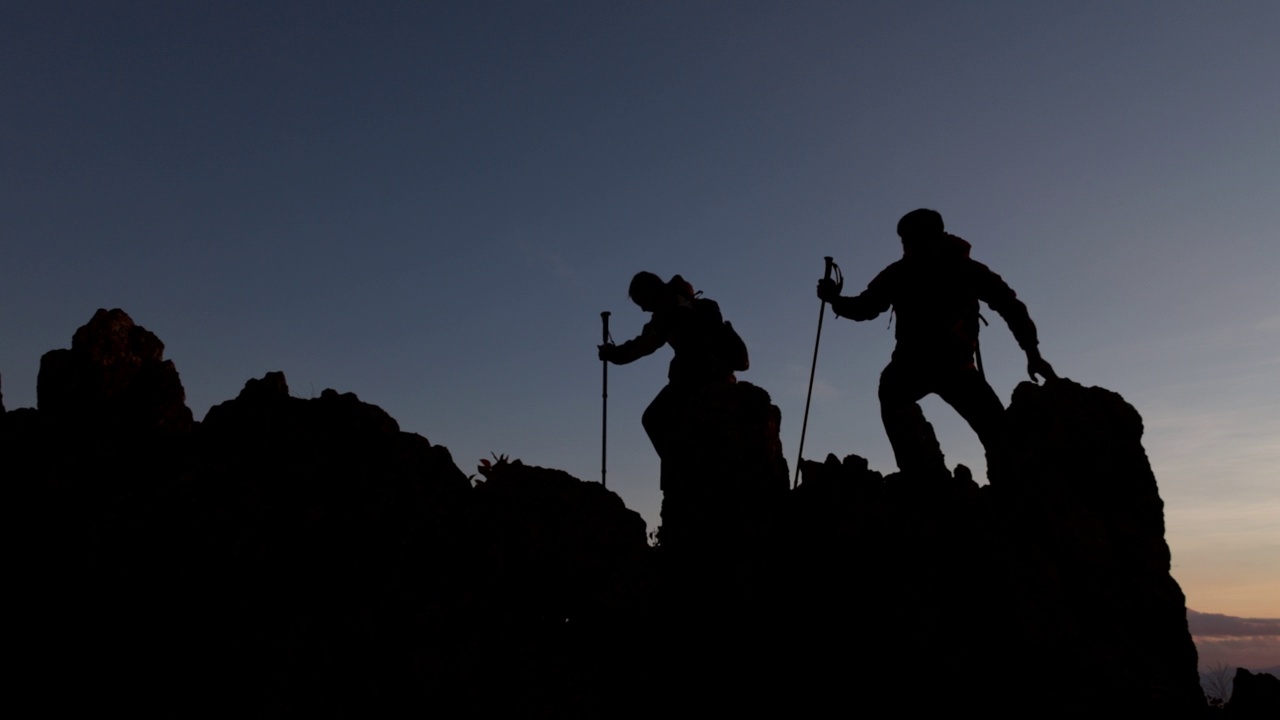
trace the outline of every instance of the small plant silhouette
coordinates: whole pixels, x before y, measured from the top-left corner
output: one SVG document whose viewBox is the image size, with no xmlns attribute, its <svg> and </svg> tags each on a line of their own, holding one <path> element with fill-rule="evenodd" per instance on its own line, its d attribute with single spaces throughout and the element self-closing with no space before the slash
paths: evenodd
<svg viewBox="0 0 1280 720">
<path fill-rule="evenodd" d="M 1220 661 L 1207 666 L 1200 674 L 1202 684 L 1209 706 L 1216 708 L 1223 708 L 1230 700 L 1232 694 L 1234 676 L 1236 668 Z"/>
<path fill-rule="evenodd" d="M 490 452 L 495 462 L 483 458 L 479 460 L 478 473 L 487 480 L 492 472 L 499 467 L 510 464 L 509 456 L 505 454 L 500 455 Z M 474 480 L 476 485 L 483 484 L 484 480 L 476 479 L 474 475 L 470 478 Z"/>
</svg>

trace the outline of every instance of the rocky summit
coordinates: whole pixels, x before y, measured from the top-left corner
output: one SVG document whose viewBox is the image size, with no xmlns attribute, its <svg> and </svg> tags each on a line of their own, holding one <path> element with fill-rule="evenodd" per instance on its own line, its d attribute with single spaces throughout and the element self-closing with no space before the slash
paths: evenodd
<svg viewBox="0 0 1280 720">
<path fill-rule="evenodd" d="M 782 417 L 763 389 L 744 383 L 717 389 L 688 410 L 681 463 L 667 472 L 660 544 L 649 546 L 644 521 L 603 486 L 501 457 L 470 478 L 441 446 L 401 429 L 387 413 L 349 393 L 326 390 L 313 400 L 291 396 L 284 373 L 268 372 L 194 423 L 174 364 L 163 359 L 163 343 L 119 310 L 101 310 L 73 336 L 70 349 L 52 350 L 41 361 L 37 409 L 0 409 L 0 453 L 15 533 L 16 692 L 54 714 L 126 707 L 133 714 L 339 715 L 448 714 L 560 717 L 649 717 L 681 708 L 787 716 L 962 710 L 1044 714 L 1097 709 L 1142 716 L 1195 714 L 1204 707 L 1182 593 L 1171 576 L 1158 488 L 1141 444 L 1142 418 L 1117 394 L 1065 380 L 1018 387 L 1009 409 L 1016 437 L 994 483 L 980 488 L 963 467 L 926 476 L 882 475 L 857 456 L 802 463 L 803 483 L 791 491 L 778 433 Z"/>
</svg>

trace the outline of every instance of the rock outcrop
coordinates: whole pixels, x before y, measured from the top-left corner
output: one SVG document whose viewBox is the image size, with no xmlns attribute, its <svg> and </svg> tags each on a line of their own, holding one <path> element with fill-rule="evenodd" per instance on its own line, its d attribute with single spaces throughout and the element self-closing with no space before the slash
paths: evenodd
<svg viewBox="0 0 1280 720">
<path fill-rule="evenodd" d="M 1018 707 L 1069 708 L 1108 707 L 1123 711 L 1178 714 L 1204 705 L 1196 671 L 1196 652 L 1187 629 L 1185 599 L 1170 573 L 1170 555 L 1163 536 L 1162 504 L 1141 443 L 1142 425 L 1137 412 L 1114 393 L 1061 379 L 1042 386 L 1021 384 L 1008 411 L 1015 452 L 996 483 L 979 489 L 963 466 L 952 476 L 878 475 L 857 456 L 803 464 L 804 482 L 794 494 L 790 526 L 794 556 L 806 561 L 793 583 L 806 588 L 802 594 L 828 604 L 814 617 L 839 618 L 839 606 L 856 615 L 879 618 L 890 630 L 882 637 L 860 626 L 835 627 L 826 619 L 810 632 L 855 636 L 875 655 L 905 663 L 921 647 L 930 646 L 933 661 L 950 667 L 939 703 L 977 704 L 998 667 L 1001 697 Z M 823 577 L 839 571 L 871 583 L 874 594 Z M 907 693 L 914 680 L 882 675 L 878 683 Z M 877 667 L 862 670 L 876 677 Z"/>
<path fill-rule="evenodd" d="M 162 343 L 119 311 L 100 311 L 65 350 L 46 354 L 40 377 L 39 408 L 0 415 L 0 448 L 10 508 L 17 508 L 13 605 L 25 631 L 11 649 L 23 661 L 14 683 L 54 712 L 77 713 L 93 708 L 127 707 L 145 714 L 462 714 L 611 715 L 600 704 L 628 692 L 623 679 L 648 672 L 645 658 L 625 650 L 643 643 L 650 554 L 643 521 L 610 491 L 554 471 L 510 464 L 476 488 L 444 448 L 401 429 L 387 413 L 349 393 L 326 390 L 317 399 L 292 398 L 282 372 L 249 381 L 236 398 L 213 407 L 201 423 L 191 423 L 176 371 L 162 356 Z"/>
<path fill-rule="evenodd" d="M 803 464 L 804 483 L 792 493 L 778 435 L 780 414 L 764 391 L 745 383 L 714 390 L 690 408 L 682 422 L 690 450 L 667 487 L 660 547 L 647 547 L 644 522 L 612 492 L 559 471 L 499 460 L 468 479 L 444 448 L 405 431 L 381 408 L 330 389 L 310 400 L 291 396 L 283 373 L 267 373 L 193 424 L 177 373 L 158 339 L 117 311 L 99 311 L 65 349 L 44 356 L 37 408 L 0 413 L 0 446 L 17 550 L 12 611 L 27 631 L 12 648 L 22 662 L 14 685 L 63 715 L 118 706 L 147 714 L 374 715 L 433 714 L 646 717 L 694 702 L 726 714 L 814 715 L 849 706 L 983 711 L 997 704 L 1031 714 L 1093 710 L 1181 716 L 1203 707 L 1181 591 L 1170 576 L 1160 497 L 1141 445 L 1141 418 L 1117 394 L 1065 381 L 1017 389 L 1011 409 L 1014 453 L 996 484 L 979 488 L 966 469 L 920 477 L 875 472 L 858 456 Z"/>
<path fill-rule="evenodd" d="M 765 390 L 746 382 L 710 386 L 693 399 L 680 418 L 677 434 L 681 441 L 678 457 L 664 471 L 661 543 L 668 548 L 715 553 L 721 543 L 739 545 L 751 538 L 760 539 L 788 491 L 788 472 L 779 437 L 781 415 Z"/>
<path fill-rule="evenodd" d="M 1225 705 L 1225 714 L 1230 717 L 1247 718 L 1275 718 L 1280 711 L 1280 679 L 1273 675 L 1265 673 L 1253 673 L 1243 668 L 1237 668 L 1232 683 L 1232 693 L 1230 701 Z"/>
<path fill-rule="evenodd" d="M 164 345 L 154 334 L 135 324 L 124 311 L 99 309 L 90 321 L 75 332 L 70 349 L 49 351 L 41 359 L 37 388 L 38 409 L 50 420 L 64 424 L 123 432 L 181 433 L 191 430 L 192 414 L 185 404 L 185 392 L 173 362 L 163 359 Z"/>
<path fill-rule="evenodd" d="M 991 489 L 1003 542 L 999 560 L 1018 569 L 1019 582 L 1007 588 L 1005 608 L 1012 622 L 1009 632 L 1043 668 L 1078 685 L 1087 683 L 1110 706 L 1171 712 L 1203 700 L 1198 683 L 1196 652 L 1187 629 L 1185 597 L 1170 573 L 1170 552 L 1164 538 L 1163 504 L 1141 441 L 1144 426 L 1136 410 L 1113 392 L 1064 380 L 1038 386 L 1025 382 L 1016 389 L 1009 410 L 1014 457 L 1009 478 Z"/>
</svg>

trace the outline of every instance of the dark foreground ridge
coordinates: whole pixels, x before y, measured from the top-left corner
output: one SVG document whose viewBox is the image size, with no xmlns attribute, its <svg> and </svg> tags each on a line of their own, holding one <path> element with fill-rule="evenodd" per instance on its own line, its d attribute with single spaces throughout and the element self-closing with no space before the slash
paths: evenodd
<svg viewBox="0 0 1280 720">
<path fill-rule="evenodd" d="M 1088 709 L 1185 715 L 1204 709 L 1182 592 L 1170 575 L 1161 500 L 1141 443 L 1142 419 L 1118 394 L 1069 382 L 1019 386 L 1011 406 L 1015 456 L 998 485 L 979 488 L 964 471 L 930 477 L 880 476 L 855 456 L 805 464 L 801 487 L 790 492 L 777 434 L 780 416 L 764 391 L 742 382 L 699 406 L 687 432 L 706 431 L 706 453 L 668 489 L 660 547 L 648 547 L 644 521 L 612 492 L 553 470 L 500 461 L 469 480 L 444 449 L 401 429 L 382 409 L 329 389 L 309 401 L 290 396 L 283 373 L 269 373 L 193 423 L 178 375 L 158 339 L 117 310 L 100 312 L 75 333 L 71 348 L 42 358 L 37 409 L 0 410 L 0 448 L 16 545 L 14 686 L 52 714 L 120 707 L 142 714 L 216 713 L 254 716 L 431 714 L 528 717 L 649 717 L 679 709 L 801 717 L 874 711 L 1012 708 L 1032 714 Z"/>
</svg>

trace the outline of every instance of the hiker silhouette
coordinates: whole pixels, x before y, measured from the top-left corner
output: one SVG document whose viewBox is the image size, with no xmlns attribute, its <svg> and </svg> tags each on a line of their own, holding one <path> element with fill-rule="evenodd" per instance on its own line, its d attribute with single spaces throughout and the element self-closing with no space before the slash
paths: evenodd
<svg viewBox="0 0 1280 720">
<path fill-rule="evenodd" d="M 639 336 L 619 345 L 605 344 L 598 347 L 598 358 L 621 366 L 653 353 L 667 344 L 675 351 L 668 372 L 668 384 L 658 394 L 643 413 L 642 424 L 662 462 L 662 485 L 670 475 L 670 466 L 682 449 L 676 429 L 681 413 L 699 392 L 712 385 L 736 383 L 735 372 L 748 369 L 747 349 L 730 324 L 724 321 L 717 304 L 695 292 L 691 284 L 677 274 L 667 283 L 654 273 L 640 272 L 632 278 L 628 295 L 641 309 L 653 315 Z"/>
<path fill-rule="evenodd" d="M 999 463 L 1005 441 L 1004 408 L 982 373 L 978 347 L 979 299 L 1003 317 L 1028 359 L 1027 371 L 1033 381 L 1058 377 L 1039 352 L 1036 329 L 1024 304 L 998 274 L 969 257 L 970 243 L 945 231 L 942 216 L 934 210 L 918 209 L 904 215 L 896 226 L 904 249 L 903 257 L 879 273 L 859 296 L 844 297 L 831 279 L 818 282 L 818 298 L 830 303 L 836 315 L 858 321 L 870 320 L 890 309 L 896 318 L 896 346 L 890 362 L 881 375 L 879 390 L 882 419 L 901 472 L 932 472 L 945 469 L 930 428 L 917 402 L 930 393 L 939 395 L 969 423 L 985 447 L 989 479 Z"/>
</svg>

